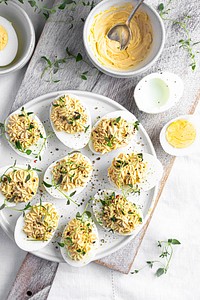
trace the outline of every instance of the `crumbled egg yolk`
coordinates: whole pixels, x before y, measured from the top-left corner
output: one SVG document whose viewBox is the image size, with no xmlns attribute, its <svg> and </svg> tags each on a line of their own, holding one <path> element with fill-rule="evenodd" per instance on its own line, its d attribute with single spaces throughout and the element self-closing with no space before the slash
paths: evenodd
<svg viewBox="0 0 200 300">
<path fill-rule="evenodd" d="M 0 51 L 2 51 L 6 46 L 8 42 L 8 34 L 6 30 L 3 26 L 0 25 Z"/>
<path fill-rule="evenodd" d="M 183 119 L 179 119 L 179 120 L 173 122 L 167 127 L 166 134 L 166 138 L 169 144 L 175 148 L 185 148 L 189 146 L 195 141 L 196 135 L 196 130 L 193 125 L 193 124 L 188 121 Z"/>
</svg>

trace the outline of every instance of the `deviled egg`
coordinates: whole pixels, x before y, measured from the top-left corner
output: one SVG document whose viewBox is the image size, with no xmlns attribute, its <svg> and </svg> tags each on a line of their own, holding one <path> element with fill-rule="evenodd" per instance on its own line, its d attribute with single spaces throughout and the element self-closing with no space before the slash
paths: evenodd
<svg viewBox="0 0 200 300">
<path fill-rule="evenodd" d="M 50 109 L 50 119 L 52 127 L 57 137 L 63 144 L 72 149 L 76 150 L 80 149 L 84 147 L 88 144 L 90 138 L 91 132 L 91 118 L 89 110 L 85 104 L 74 95 L 67 94 L 60 97 L 52 102 Z"/>
<path fill-rule="evenodd" d="M 44 127 L 42 123 L 36 115 L 32 112 L 28 112 L 22 107 L 21 109 L 16 111 L 10 115 L 8 117 L 5 122 L 5 132 L 6 138 L 14 151 L 21 156 L 29 159 L 33 159 L 38 158 L 40 161 L 46 147 L 46 138 L 47 140 L 46 133 Z"/>
<path fill-rule="evenodd" d="M 65 228 L 63 232 L 61 241 L 60 246 L 61 253 L 65 261 L 69 264 L 75 267 L 81 267 L 91 262 L 94 258 L 99 245 L 98 231 L 91 217 L 88 218 L 84 212 L 81 216 L 79 212 L 74 219 L 69 221 Z"/>
<path fill-rule="evenodd" d="M 24 216 L 23 213 L 18 219 L 15 227 L 14 236 L 16 244 L 22 249 L 26 251 L 30 251 L 30 252 L 39 250 L 39 249 L 43 248 L 49 243 L 53 236 L 58 226 L 59 216 L 54 205 L 51 203 L 43 202 L 45 203 L 41 203 L 31 206 Z"/>
<path fill-rule="evenodd" d="M 161 131 L 160 136 L 160 141 L 164 151 L 171 155 L 178 156 L 182 156 L 191 154 L 199 151 L 200 142 L 200 138 L 199 121 L 197 117 L 193 115 L 182 115 L 172 120 L 165 125 Z"/>
<path fill-rule="evenodd" d="M 121 235 L 132 235 L 137 227 L 142 224 L 142 219 L 143 219 L 141 210 L 139 210 L 135 204 L 130 200 L 123 195 L 116 192 L 112 190 L 100 190 L 95 194 L 93 202 L 93 210 L 95 217 L 97 221 L 103 228 L 111 230 Z"/>
<path fill-rule="evenodd" d="M 92 173 L 92 164 L 89 158 L 79 152 L 74 153 L 70 154 L 59 160 L 50 165 L 47 169 L 44 175 L 44 185 L 46 189 L 49 194 L 56 198 L 64 199 L 72 195 L 81 193 L 86 186 L 91 177 Z"/>
<path fill-rule="evenodd" d="M 31 166 L 17 165 L 7 166 L 0 168 L 0 205 L 3 205 L 4 202 L 6 206 L 14 206 L 19 203 L 31 201 L 34 196 L 36 195 L 38 188 L 39 183 L 39 179 L 37 174 L 35 170 L 31 169 Z"/>
<path fill-rule="evenodd" d="M 10 22 L 5 18 L 0 16 L 0 67 L 6 66 L 10 64 L 15 58 L 18 50 L 18 40 L 17 35 L 13 26 L 12 27 L 12 23 Z"/>
<path fill-rule="evenodd" d="M 109 179 L 112 184 L 116 189 L 116 187 L 121 190 L 130 190 L 130 192 L 139 192 L 141 189 L 145 191 L 149 190 L 158 184 L 158 183 L 161 178 L 163 173 L 163 169 L 162 165 L 158 159 L 152 155 L 145 153 L 136 153 L 132 152 L 126 154 L 122 153 L 113 159 L 111 165 L 108 169 L 108 175 Z"/>
<path fill-rule="evenodd" d="M 110 152 L 119 148 L 127 146 L 131 141 L 135 135 L 137 131 L 137 127 L 139 123 L 135 117 L 130 112 L 121 110 L 122 111 L 117 111 L 107 114 L 100 119 L 93 127 L 91 137 L 89 144 L 90 149 L 93 153 L 98 154 L 104 154 Z"/>
</svg>

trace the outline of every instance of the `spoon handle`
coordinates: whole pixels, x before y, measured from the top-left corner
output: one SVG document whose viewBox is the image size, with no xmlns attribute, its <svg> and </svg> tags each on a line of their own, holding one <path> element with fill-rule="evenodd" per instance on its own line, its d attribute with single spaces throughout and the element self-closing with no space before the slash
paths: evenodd
<svg viewBox="0 0 200 300">
<path fill-rule="evenodd" d="M 137 4 L 134 8 L 129 17 L 126 23 L 127 25 L 128 26 L 129 26 L 132 19 L 134 15 L 140 6 L 144 1 L 145 0 L 139 0 Z"/>
</svg>

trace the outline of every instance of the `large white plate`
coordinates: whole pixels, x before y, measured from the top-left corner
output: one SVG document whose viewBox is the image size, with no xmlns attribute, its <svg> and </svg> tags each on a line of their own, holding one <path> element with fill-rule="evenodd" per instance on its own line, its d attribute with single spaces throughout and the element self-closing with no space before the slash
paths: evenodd
<svg viewBox="0 0 200 300">
<path fill-rule="evenodd" d="M 107 113 L 117 110 L 126 110 L 123 106 L 108 98 L 97 94 L 83 91 L 69 90 L 71 91 L 62 91 L 50 93 L 39 97 L 23 105 L 27 111 L 33 111 L 40 119 L 43 123 L 47 133 L 52 131 L 49 119 L 49 108 L 51 101 L 60 95 L 67 93 L 71 93 L 77 95 L 88 107 L 91 113 L 93 125 L 99 116 L 101 117 Z M 98 189 L 110 188 L 107 178 L 107 169 L 114 156 L 121 152 L 131 148 L 138 152 L 147 152 L 156 156 L 155 151 L 149 137 L 144 128 L 140 124 L 138 134 L 136 140 L 129 146 L 121 149 L 109 154 L 100 157 L 91 153 L 87 145 L 81 152 L 91 158 L 94 165 L 94 170 L 91 181 L 86 188 L 80 195 L 74 196 L 74 200 L 81 203 L 83 198 L 86 201 L 95 194 Z M 39 193 L 43 191 L 43 200 L 51 202 L 55 204 L 61 216 L 58 229 L 51 243 L 40 251 L 34 252 L 35 255 L 52 261 L 63 262 L 57 242 L 60 240 L 60 234 L 69 219 L 84 208 L 84 204 L 78 207 L 73 204 L 67 205 L 65 200 L 52 198 L 41 185 Z M 138 230 L 131 236 L 120 236 L 106 231 L 97 224 L 100 240 L 100 246 L 94 259 L 99 259 L 112 253 L 124 246 L 136 236 Z M 47 148 L 43 156 L 42 161 L 31 162 L 33 166 L 43 170 L 40 175 L 40 186 L 42 181 L 44 172 L 49 165 L 54 161 L 65 156 L 71 150 L 65 146 L 54 135 L 48 139 Z M 7 165 L 12 165 L 16 159 L 18 164 L 31 163 L 30 161 L 19 156 L 11 149 L 6 140 L 1 138 L 0 143 L 0 167 Z M 13 234 L 16 221 L 20 213 L 5 207 L 0 213 L 0 225 L 10 238 L 15 239 Z M 140 197 L 136 197 L 136 202 L 141 207 L 144 217 L 144 225 L 148 218 L 154 202 L 157 192 L 157 187 L 147 192 L 141 193 Z M 32 202 L 39 201 L 40 194 L 38 194 Z M 25 206 L 20 203 L 20 208 Z"/>
</svg>

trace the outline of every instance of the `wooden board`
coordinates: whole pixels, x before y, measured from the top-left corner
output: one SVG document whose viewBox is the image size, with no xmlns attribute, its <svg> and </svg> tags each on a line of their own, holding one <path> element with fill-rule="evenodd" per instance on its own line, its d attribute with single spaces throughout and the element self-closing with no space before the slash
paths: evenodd
<svg viewBox="0 0 200 300">
<path fill-rule="evenodd" d="M 198 90 L 199 84 L 196 78 L 197 73 L 191 71 L 187 52 L 179 48 L 178 41 L 184 37 L 183 31 L 179 31 L 178 26 L 172 26 L 172 22 L 165 22 L 167 34 L 167 38 L 165 48 L 158 62 L 147 72 L 141 75 L 131 79 L 119 79 L 108 77 L 92 67 L 87 58 L 84 50 L 82 38 L 83 23 L 80 18 L 86 18 L 89 12 L 87 7 L 80 6 L 73 14 L 74 18 L 73 26 L 70 30 L 69 14 L 66 10 L 58 12 L 50 17 L 45 26 L 34 54 L 29 65 L 23 81 L 11 111 L 16 109 L 23 104 L 38 96 L 48 92 L 66 89 L 75 89 L 91 91 L 97 93 L 110 97 L 124 106 L 129 110 L 136 115 L 147 131 L 155 147 L 158 157 L 164 166 L 165 170 L 155 205 L 156 206 L 173 164 L 174 158 L 166 154 L 162 149 L 159 142 L 159 133 L 163 125 L 171 119 L 181 114 L 193 113 L 200 95 Z M 175 107 L 164 113 L 157 115 L 149 115 L 138 111 L 133 98 L 133 94 L 135 86 L 142 77 L 150 73 L 165 70 L 170 71 L 179 75 L 184 81 L 185 90 L 182 99 Z M 12 299 L 13 291 L 21 293 L 18 299 L 27 299 L 24 294 L 27 289 L 26 282 L 21 280 L 22 286 L 19 283 L 21 278 L 28 274 L 31 261 L 34 260 L 34 269 L 42 265 L 40 271 L 40 275 L 33 274 L 29 283 L 30 286 L 34 286 L 40 281 L 37 291 L 33 290 L 34 294 L 44 289 L 44 294 L 48 295 L 50 285 L 54 277 L 49 273 L 49 266 L 54 266 L 52 272 L 55 273 L 57 268 L 56 264 L 34 257 L 30 254 L 28 254 L 18 274 L 12 290 L 8 299 Z M 115 253 L 96 262 L 105 266 L 124 273 L 128 273 L 144 236 L 148 225 L 153 214 L 153 210 L 151 216 L 143 229 L 134 240 L 125 247 Z M 62 68 L 54 77 L 56 79 L 62 79 L 57 83 L 50 83 L 41 78 L 41 74 L 44 67 L 44 63 L 41 59 L 42 55 L 53 58 L 55 56 L 62 58 L 66 56 L 65 50 L 67 46 L 72 53 L 76 54 L 80 51 L 87 63 L 82 61 L 77 63 L 72 59 L 67 60 L 67 62 Z M 192 18 L 188 20 L 189 27 L 192 34 L 192 38 L 198 40 L 200 33 L 200 29 L 198 25 L 200 21 L 200 2 L 193 0 L 189 2 L 186 0 L 176 3 L 176 7 L 171 12 L 171 17 L 175 19 L 187 13 L 192 14 Z M 88 80 L 85 81 L 80 78 L 80 73 L 88 71 Z M 155 4 L 155 1 L 148 1 L 149 4 Z M 199 57 L 196 64 L 199 65 Z M 30 299 L 40 299 L 34 297 Z M 40 282 L 44 279 L 43 284 Z M 60 1 L 56 0 L 55 3 Z"/>
</svg>

